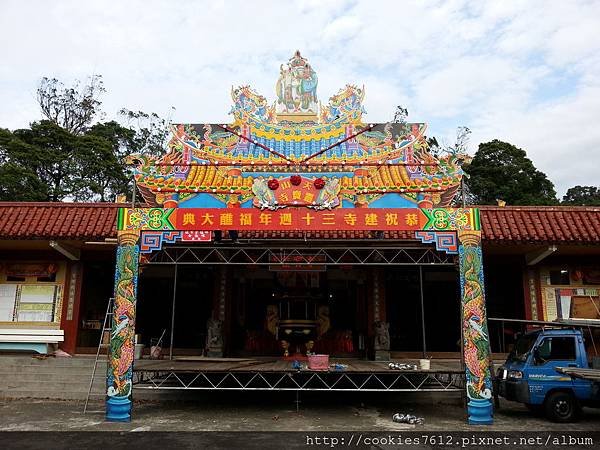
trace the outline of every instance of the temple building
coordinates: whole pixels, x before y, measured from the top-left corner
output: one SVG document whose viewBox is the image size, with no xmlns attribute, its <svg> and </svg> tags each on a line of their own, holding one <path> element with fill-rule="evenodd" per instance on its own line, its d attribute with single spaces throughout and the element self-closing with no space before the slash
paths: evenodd
<svg viewBox="0 0 600 450">
<path fill-rule="evenodd" d="M 129 420 L 132 393 L 137 388 L 170 388 L 175 377 L 188 389 L 317 389 L 415 391 L 459 390 L 467 396 L 470 423 L 492 423 L 491 393 L 492 355 L 508 351 L 515 328 L 487 318 L 555 320 L 570 317 L 598 319 L 600 268 L 595 262 L 600 250 L 600 209 L 553 207 L 464 207 L 457 198 L 467 155 L 452 151 L 437 157 L 428 150 L 425 123 L 392 122 L 375 124 L 364 122 L 365 87 L 346 85 L 324 103 L 319 102 L 317 72 L 298 51 L 279 70 L 273 102 L 246 86 L 233 88 L 230 124 L 175 124 L 166 153 L 156 158 L 138 154 L 129 159 L 141 199 L 132 204 L 66 204 L 0 203 L 0 327 L 5 330 L 59 329 L 65 334 L 59 345 L 69 353 L 96 352 L 107 307 L 113 312 L 107 390 L 107 419 Z M 389 361 L 411 361 L 432 359 L 430 368 L 420 367 L 409 373 L 390 370 Z M 163 360 L 134 359 L 136 343 L 148 354 L 162 336 Z M 329 361 L 322 372 L 302 366 L 314 355 L 328 355 Z"/>
</svg>

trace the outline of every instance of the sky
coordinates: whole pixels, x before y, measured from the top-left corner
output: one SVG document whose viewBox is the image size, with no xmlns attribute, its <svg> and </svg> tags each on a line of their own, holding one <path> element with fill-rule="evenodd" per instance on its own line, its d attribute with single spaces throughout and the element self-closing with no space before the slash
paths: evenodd
<svg viewBox="0 0 600 450">
<path fill-rule="evenodd" d="M 465 1 L 405 0 L 303 0 L 121 1 L 1 0 L 0 9 L 0 128 L 19 129 L 41 118 L 34 94 L 41 77 L 55 77 L 67 84 L 100 73 L 107 91 L 102 98 L 106 120 L 116 118 L 119 108 L 154 112 L 177 123 L 227 122 L 233 86 L 250 85 L 272 102 L 279 68 L 299 49 L 319 75 L 318 97 L 324 103 L 347 83 L 365 86 L 365 122 L 391 121 L 397 104 L 409 109 L 409 121 L 429 123 L 428 135 L 451 145 L 459 125 L 471 129 L 470 152 L 474 154 L 479 143 L 498 138 L 524 149 L 535 165 L 553 181 L 560 196 L 573 185 L 599 185 L 600 143 L 600 1 L 556 0 Z"/>
</svg>

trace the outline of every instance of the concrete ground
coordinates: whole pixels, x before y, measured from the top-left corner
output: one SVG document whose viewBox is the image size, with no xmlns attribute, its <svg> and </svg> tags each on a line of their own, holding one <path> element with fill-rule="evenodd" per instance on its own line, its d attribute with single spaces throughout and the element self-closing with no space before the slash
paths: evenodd
<svg viewBox="0 0 600 450">
<path fill-rule="evenodd" d="M 501 400 L 501 408 L 496 412 L 494 425 L 488 426 L 469 426 L 465 419 L 465 411 L 458 397 L 444 399 L 385 393 L 302 393 L 299 411 L 296 411 L 295 394 L 291 392 L 190 392 L 187 401 L 135 402 L 132 421 L 128 423 L 109 423 L 104 421 L 103 403 L 92 403 L 88 414 L 82 414 L 83 404 L 77 401 L 31 400 L 26 399 L 12 400 L 4 399 L 0 405 L 0 431 L 291 431 L 423 431 L 427 432 L 458 431 L 593 431 L 600 429 L 600 410 L 586 409 L 582 420 L 576 424 L 559 425 L 534 415 L 521 405 Z M 391 419 L 395 412 L 414 414 L 425 418 L 424 425 L 395 424 Z"/>
</svg>

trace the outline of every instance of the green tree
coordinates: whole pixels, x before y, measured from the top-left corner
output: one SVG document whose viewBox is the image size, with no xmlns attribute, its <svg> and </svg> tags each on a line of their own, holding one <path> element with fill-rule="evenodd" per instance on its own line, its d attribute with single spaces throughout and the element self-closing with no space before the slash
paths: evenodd
<svg viewBox="0 0 600 450">
<path fill-rule="evenodd" d="M 525 151 L 511 144 L 497 140 L 485 143 L 481 143 L 471 163 L 465 167 L 465 171 L 468 175 L 467 183 L 470 192 L 473 196 L 475 203 L 482 204 L 495 204 L 497 199 L 505 200 L 509 205 L 548 205 L 557 203 L 556 194 L 553 184 L 544 173 L 536 169 L 532 162 L 526 155 Z"/>
<path fill-rule="evenodd" d="M 8 129 L 0 129 L 0 200 L 46 201 L 48 197 L 47 187 L 40 181 L 35 172 L 29 167 L 25 167 L 11 160 L 8 148 L 16 147 L 25 145 L 19 142 Z"/>
<path fill-rule="evenodd" d="M 102 116 L 100 96 L 104 91 L 101 78 L 93 75 L 83 87 L 77 81 L 72 87 L 66 87 L 56 79 L 43 78 L 37 90 L 38 103 L 46 119 L 31 124 L 30 128 L 13 131 L 0 129 L 0 200 L 37 201 L 60 201 L 64 200 L 87 201 L 110 201 L 120 194 L 131 195 L 133 184 L 124 164 L 124 158 L 133 153 L 151 154 L 155 155 L 164 152 L 168 131 L 168 122 L 157 115 L 123 110 L 119 114 L 134 126 L 126 126 L 114 121 L 93 123 L 95 119 Z"/>
<path fill-rule="evenodd" d="M 67 199 L 78 201 L 106 201 L 114 199 L 114 195 L 130 193 L 130 180 L 121 159 L 135 150 L 135 132 L 115 122 L 94 125 L 80 135 L 74 135 L 51 121 L 44 120 L 39 122 L 33 122 L 30 128 L 17 130 L 11 133 L 5 129 L 0 137 L 0 186 L 0 200 L 28 200 L 61 201 Z"/>
<path fill-rule="evenodd" d="M 85 153 L 86 158 L 82 160 L 82 172 L 87 174 L 86 178 L 81 180 L 81 191 L 84 197 L 77 199 L 84 200 L 96 200 L 105 201 L 112 200 L 117 195 L 121 194 L 130 196 L 132 187 L 132 179 L 128 175 L 126 166 L 122 163 L 126 156 L 137 151 L 136 132 L 129 128 L 125 127 L 114 121 L 109 122 L 95 124 L 79 139 L 81 151 Z"/>
<path fill-rule="evenodd" d="M 30 128 L 15 130 L 12 134 L 12 138 L 6 144 L 3 149 L 8 167 L 20 168 L 20 170 L 34 173 L 38 181 L 36 185 L 40 190 L 36 193 L 28 193 L 39 198 L 42 194 L 46 195 L 45 201 L 59 201 L 73 194 L 77 188 L 73 184 L 74 179 L 80 176 L 77 170 L 79 155 L 76 137 L 51 121 L 45 120 L 32 123 Z M 23 198 L 20 194 L 18 199 Z"/>
<path fill-rule="evenodd" d="M 578 185 L 568 189 L 562 200 L 562 203 L 568 205 L 593 206 L 600 206 L 600 188 L 593 186 L 582 186 Z"/>
<path fill-rule="evenodd" d="M 132 111 L 124 108 L 119 111 L 120 116 L 126 119 L 128 128 L 136 132 L 131 142 L 131 147 L 135 153 L 153 156 L 158 156 L 165 152 L 170 135 L 170 120 L 165 119 L 154 113 L 146 113 L 142 111 Z"/>
</svg>

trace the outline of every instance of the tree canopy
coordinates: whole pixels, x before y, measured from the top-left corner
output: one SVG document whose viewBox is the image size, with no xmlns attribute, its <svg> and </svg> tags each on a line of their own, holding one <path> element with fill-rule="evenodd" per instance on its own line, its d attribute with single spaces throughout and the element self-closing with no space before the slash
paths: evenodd
<svg viewBox="0 0 600 450">
<path fill-rule="evenodd" d="M 593 206 L 600 206 L 600 188 L 593 186 L 581 186 L 577 185 L 568 189 L 562 200 L 562 203 L 568 205 Z"/>
<path fill-rule="evenodd" d="M 497 140 L 485 143 L 481 143 L 471 163 L 464 168 L 468 178 L 466 182 L 476 204 L 496 204 L 496 200 L 502 200 L 511 205 L 551 205 L 557 203 L 556 193 L 553 184 L 544 173 L 536 169 L 532 162 L 527 156 L 525 151 L 511 144 Z"/>
<path fill-rule="evenodd" d="M 31 123 L 29 128 L 11 131 L 0 128 L 0 200 L 17 201 L 105 201 L 114 200 L 115 196 L 130 193 L 132 188 L 131 179 L 123 162 L 124 158 L 132 153 L 159 154 L 165 147 L 168 130 L 168 123 L 156 115 L 123 110 L 119 113 L 127 120 L 127 126 L 114 121 L 93 123 L 95 119 L 102 116 L 100 96 L 104 91 L 100 76 L 92 76 L 83 87 L 78 82 L 68 88 L 55 79 L 43 78 L 37 90 L 38 103 L 45 119 Z"/>
</svg>

